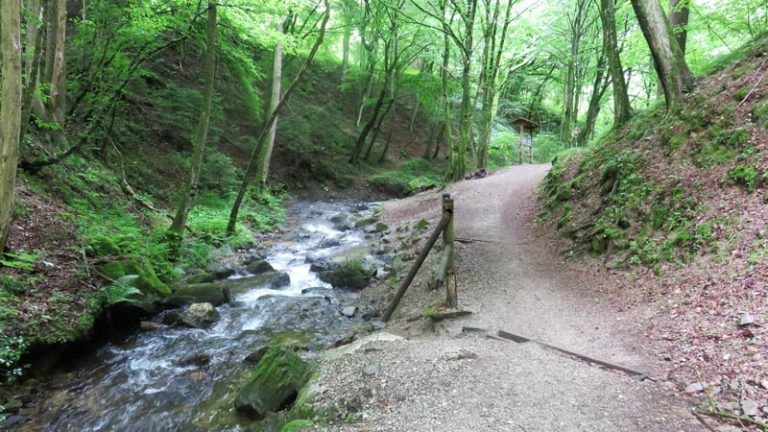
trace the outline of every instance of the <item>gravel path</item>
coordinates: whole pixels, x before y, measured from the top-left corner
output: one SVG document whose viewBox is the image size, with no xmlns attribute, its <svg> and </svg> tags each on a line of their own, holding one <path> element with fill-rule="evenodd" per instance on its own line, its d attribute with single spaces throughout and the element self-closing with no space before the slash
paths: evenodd
<svg viewBox="0 0 768 432">
<path fill-rule="evenodd" d="M 319 405 L 329 407 L 344 421 L 326 430 L 343 431 L 693 431 L 706 430 L 690 413 L 689 403 L 674 396 L 664 384 L 637 381 L 622 373 L 605 370 L 545 349 L 534 343 L 518 344 L 486 338 L 501 329 L 540 340 L 594 357 L 654 373 L 659 365 L 643 354 L 641 328 L 642 310 L 618 312 L 600 294 L 610 281 L 599 281 L 565 261 L 553 251 L 553 245 L 534 236 L 535 188 L 547 172 L 548 165 L 529 165 L 507 169 L 480 180 L 459 182 L 449 190 L 456 201 L 456 237 L 480 240 L 459 246 L 459 297 L 461 307 L 473 311 L 471 316 L 451 321 L 417 337 L 407 330 L 415 325 L 404 319 L 419 305 L 419 292 L 407 294 L 398 313 L 387 331 L 404 334 L 410 339 L 366 344 L 352 354 L 333 356 L 322 363 L 319 385 Z M 383 210 L 388 223 L 435 216 L 440 194 L 429 193 L 390 203 Z M 461 331 L 469 327 L 485 330 L 477 332 Z"/>
</svg>

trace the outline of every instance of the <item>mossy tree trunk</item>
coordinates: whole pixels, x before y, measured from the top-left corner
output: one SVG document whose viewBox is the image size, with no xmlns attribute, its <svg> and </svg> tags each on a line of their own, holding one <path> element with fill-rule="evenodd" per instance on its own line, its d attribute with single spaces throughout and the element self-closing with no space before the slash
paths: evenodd
<svg viewBox="0 0 768 432">
<path fill-rule="evenodd" d="M 282 75 L 283 43 L 277 43 L 275 47 L 273 65 L 273 71 L 269 111 L 268 115 L 273 115 L 277 106 L 281 93 Z M 277 130 L 278 120 L 277 114 L 275 114 L 275 119 L 271 126 L 267 137 L 267 141 L 262 163 L 260 183 L 260 190 L 263 192 L 266 188 L 272 154 Z M 282 23 L 278 25 L 278 32 L 283 32 L 283 25 Z"/>
<path fill-rule="evenodd" d="M 193 201 L 197 194 L 199 176 L 202 167 L 204 150 L 208 137 L 212 107 L 216 64 L 216 40 L 217 8 L 215 2 L 209 0 L 207 13 L 208 21 L 206 31 L 206 55 L 204 75 L 203 105 L 201 110 L 200 121 L 193 145 L 193 152 L 192 165 L 188 174 L 187 180 L 183 187 L 177 211 L 172 223 L 170 230 L 179 234 L 183 234 L 186 225 L 189 212 L 192 206 Z"/>
<path fill-rule="evenodd" d="M 601 107 L 601 102 L 604 95 L 610 82 L 610 74 L 607 74 L 605 68 L 606 59 L 603 51 L 601 51 L 597 61 L 595 78 L 592 87 L 593 88 L 583 129 L 578 138 L 578 146 L 585 147 L 594 134 L 595 126 Z"/>
<path fill-rule="evenodd" d="M 677 108 L 685 93 L 692 91 L 695 87 L 695 81 L 685 61 L 683 53 L 673 33 L 671 25 L 664 12 L 658 0 L 631 0 L 641 29 L 648 44 L 653 58 L 655 68 L 663 89 L 668 109 L 673 110 Z"/>
<path fill-rule="evenodd" d="M 2 55 L 2 98 L 0 109 L 0 253 L 4 248 L 9 232 L 15 205 L 15 188 L 16 176 L 19 153 L 19 138 L 21 115 L 22 79 L 21 75 L 20 0 L 2 0 L 2 5 L 0 21 L 0 48 Z"/>
<path fill-rule="evenodd" d="M 689 20 L 690 10 L 690 0 L 669 0 L 669 11 L 670 9 L 669 19 L 676 38 L 682 52 L 685 56 L 687 43 L 687 28 Z"/>
<path fill-rule="evenodd" d="M 620 125 L 626 122 L 631 116 L 631 106 L 629 101 L 626 81 L 618 47 L 615 14 L 615 0 L 601 0 L 601 7 L 600 14 L 602 25 L 604 50 L 610 73 L 610 77 L 613 89 L 614 113 L 614 125 Z"/>
</svg>

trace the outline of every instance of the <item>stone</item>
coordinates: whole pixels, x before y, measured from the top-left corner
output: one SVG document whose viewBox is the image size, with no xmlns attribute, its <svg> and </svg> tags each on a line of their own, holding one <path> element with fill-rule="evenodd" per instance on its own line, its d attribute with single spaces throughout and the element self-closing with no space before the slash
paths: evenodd
<svg viewBox="0 0 768 432">
<path fill-rule="evenodd" d="M 687 385 L 684 391 L 684 392 L 688 394 L 692 394 L 701 392 L 705 389 L 704 388 L 703 384 L 699 383 L 692 383 L 688 385 Z"/>
<path fill-rule="evenodd" d="M 150 321 L 141 321 L 139 324 L 139 329 L 142 331 L 153 331 L 161 329 L 165 327 L 161 324 L 156 322 Z"/>
<path fill-rule="evenodd" d="M 217 280 L 225 279 L 235 274 L 236 270 L 231 262 L 219 262 L 212 264 L 208 267 L 208 271 L 213 275 L 213 277 Z"/>
<path fill-rule="evenodd" d="M 743 399 L 741 402 L 741 407 L 743 414 L 752 417 L 759 416 L 760 412 L 758 404 L 754 400 L 748 399 Z"/>
<path fill-rule="evenodd" d="M 219 313 L 211 303 L 195 303 L 183 310 L 177 310 L 167 311 L 163 316 L 163 323 L 170 326 L 180 326 L 192 328 L 209 328 L 219 317 Z"/>
<path fill-rule="evenodd" d="M 354 317 L 358 310 L 358 308 L 354 306 L 347 306 L 342 309 L 340 313 L 344 316 L 349 317 Z"/>
<path fill-rule="evenodd" d="M 204 352 L 195 352 L 183 357 L 179 360 L 178 365 L 183 367 L 184 366 L 195 366 L 200 367 L 205 366 L 209 364 L 211 359 L 211 354 Z"/>
<path fill-rule="evenodd" d="M 188 321 L 194 324 L 196 324 L 195 327 L 202 328 L 210 327 L 219 317 L 219 313 L 211 303 L 195 303 L 188 306 L 185 312 Z"/>
<path fill-rule="evenodd" d="M 738 325 L 742 327 L 750 325 L 755 323 L 755 319 L 752 315 L 748 313 L 745 313 L 740 317 Z"/>
<path fill-rule="evenodd" d="M 23 406 L 23 402 L 17 399 L 10 399 L 3 404 L 4 410 L 4 412 L 9 413 L 15 413 L 19 411 Z"/>
<path fill-rule="evenodd" d="M 214 282 L 215 278 L 213 274 L 206 272 L 201 272 L 190 276 L 186 279 L 186 283 L 190 284 L 207 283 Z"/>
<path fill-rule="evenodd" d="M 364 377 L 373 377 L 377 375 L 379 373 L 380 369 L 379 365 L 373 364 L 369 364 L 364 367 L 362 373 Z"/>
<path fill-rule="evenodd" d="M 358 290 L 365 288 L 368 284 L 368 277 L 359 260 L 355 260 L 344 263 L 334 270 L 320 271 L 317 276 L 324 282 L 331 284 L 335 288 L 344 288 Z"/>
<path fill-rule="evenodd" d="M 297 397 L 299 392 L 309 379 L 311 372 L 309 365 L 298 356 L 293 350 L 283 347 L 277 347 L 268 350 L 244 384 L 239 387 L 235 400 L 235 407 L 237 411 L 255 420 L 261 420 L 270 413 L 278 412 L 289 408 Z"/>
<path fill-rule="evenodd" d="M 270 263 L 265 260 L 255 260 L 246 266 L 246 272 L 253 274 L 259 274 L 264 273 L 270 271 L 274 271 L 274 269 Z"/>
<path fill-rule="evenodd" d="M 168 301 L 170 305 L 178 307 L 200 302 L 209 303 L 216 306 L 226 303 L 226 297 L 224 289 L 221 283 L 210 283 L 192 284 L 180 287 L 176 290 Z"/>
<path fill-rule="evenodd" d="M 275 271 L 269 271 L 256 275 L 235 279 L 229 279 L 222 284 L 228 299 L 232 301 L 239 295 L 252 289 L 261 287 L 277 289 L 291 284 L 290 276 L 287 273 Z"/>
<path fill-rule="evenodd" d="M 334 247 L 337 247 L 341 245 L 340 241 L 337 239 L 331 238 L 327 238 L 323 240 L 322 240 L 318 246 L 321 249 L 326 249 Z"/>
<path fill-rule="evenodd" d="M 378 217 L 372 216 L 374 217 L 370 217 L 357 221 L 353 226 L 357 229 L 363 228 L 368 226 L 376 224 L 378 221 Z"/>
</svg>

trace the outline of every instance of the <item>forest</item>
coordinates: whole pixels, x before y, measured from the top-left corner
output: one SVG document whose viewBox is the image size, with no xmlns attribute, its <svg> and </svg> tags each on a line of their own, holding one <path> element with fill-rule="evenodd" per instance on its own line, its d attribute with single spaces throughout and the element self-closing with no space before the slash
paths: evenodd
<svg viewBox="0 0 768 432">
<path fill-rule="evenodd" d="M 660 316 L 684 316 L 695 336 L 675 338 L 673 351 L 706 364 L 680 372 L 681 393 L 736 405 L 716 410 L 719 418 L 734 417 L 746 428 L 767 428 L 768 379 L 763 368 L 737 399 L 708 391 L 761 366 L 758 358 L 747 367 L 714 362 L 727 343 L 685 310 L 729 309 L 746 351 L 766 348 L 759 325 L 768 318 L 762 269 L 767 250 L 761 222 L 768 176 L 765 147 L 768 3 L 757 0 L 1 0 L 0 35 L 0 419 L 20 430 L 172 430 L 194 425 L 195 430 L 377 430 L 332 428 L 364 418 L 355 410 L 314 406 L 306 392 L 315 353 L 379 330 L 380 307 L 403 278 L 434 222 L 428 218 L 398 219 L 394 207 L 413 218 L 423 210 L 415 200 L 409 213 L 390 200 L 431 195 L 478 183 L 458 198 L 500 193 L 541 174 L 527 200 L 537 201 L 533 225 L 555 235 L 562 254 L 600 267 L 594 273 L 621 271 L 637 285 L 655 284 L 689 297 L 663 306 L 666 293 L 633 304 L 660 305 Z M 180 388 L 165 399 L 121 399 L 136 383 Z M 702 306 L 712 295 L 684 284 L 735 286 L 743 288 L 718 306 Z M 148 376 L 122 378 L 98 365 L 152 363 Z M 485 179 L 531 166 L 545 169 L 509 179 L 509 186 L 482 186 Z M 317 287 L 355 291 L 374 284 L 384 291 L 375 295 L 318 294 Z M 145 335 L 186 328 L 176 346 Z M 332 304 L 335 316 L 298 302 L 319 296 Z M 95 407 L 99 398 L 130 407 L 118 415 Z M 203 353 L 191 328 L 215 333 Z M 253 364 L 221 359 L 239 345 Z M 472 249 L 458 249 L 459 269 L 471 262 Z M 156 368 L 176 368 L 176 375 L 152 375 Z M 186 403 L 206 416 L 176 410 Z M 686 351 L 692 337 L 703 354 Z M 276 367 L 285 381 L 269 381 Z M 195 374 L 204 363 L 211 379 Z M 211 383 L 196 396 L 200 380 Z M 64 386 L 67 396 L 50 396 Z"/>
</svg>

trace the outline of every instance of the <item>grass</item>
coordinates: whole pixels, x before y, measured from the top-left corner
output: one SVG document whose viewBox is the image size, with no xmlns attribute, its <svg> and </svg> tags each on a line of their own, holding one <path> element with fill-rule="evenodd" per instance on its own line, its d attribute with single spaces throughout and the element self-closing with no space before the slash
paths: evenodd
<svg viewBox="0 0 768 432">
<path fill-rule="evenodd" d="M 405 162 L 395 169 L 391 170 L 372 176 L 369 182 L 373 187 L 381 192 L 387 193 L 396 196 L 405 196 L 414 194 L 424 190 L 443 186 L 443 174 L 435 164 L 422 158 L 416 158 Z"/>
</svg>

